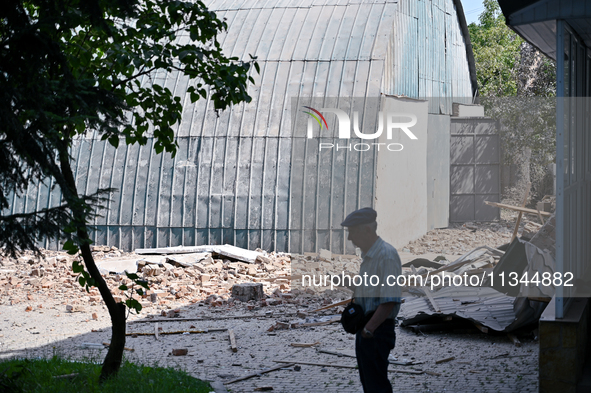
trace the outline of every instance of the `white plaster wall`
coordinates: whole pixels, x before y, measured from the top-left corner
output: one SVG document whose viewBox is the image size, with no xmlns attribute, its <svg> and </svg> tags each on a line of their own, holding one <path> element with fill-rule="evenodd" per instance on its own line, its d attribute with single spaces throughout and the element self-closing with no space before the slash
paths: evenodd
<svg viewBox="0 0 591 393">
<path fill-rule="evenodd" d="M 399 143 L 403 145 L 403 149 L 399 151 L 390 151 L 381 146 L 377 154 L 377 165 L 374 207 L 378 214 L 378 233 L 383 239 L 396 247 L 401 247 L 410 241 L 418 238 L 427 232 L 428 205 L 427 196 L 427 140 L 428 118 L 428 102 L 406 98 L 384 97 L 382 107 L 383 114 L 392 113 L 405 113 L 417 115 L 417 124 L 409 129 L 418 139 L 412 141 L 402 130 L 394 130 L 391 141 L 387 139 L 386 130 L 382 133 L 379 142 L 388 144 Z M 400 118 L 401 121 L 409 121 L 409 118 Z"/>
</svg>

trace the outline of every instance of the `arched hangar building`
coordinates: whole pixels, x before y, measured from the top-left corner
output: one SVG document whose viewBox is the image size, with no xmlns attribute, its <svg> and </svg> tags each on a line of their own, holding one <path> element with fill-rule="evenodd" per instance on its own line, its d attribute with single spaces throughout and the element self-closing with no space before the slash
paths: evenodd
<svg viewBox="0 0 591 393">
<path fill-rule="evenodd" d="M 219 39 L 227 55 L 248 61 L 250 54 L 257 56 L 261 75 L 253 74 L 256 84 L 248 89 L 253 102 L 238 105 L 217 115 L 208 99 L 191 104 L 187 94 L 188 81 L 176 72 L 153 75 L 142 82 L 164 85 L 184 99 L 184 113 L 177 131 L 179 148 L 175 158 L 153 152 L 151 140 L 144 146 L 121 144 L 118 150 L 93 135 L 75 142 L 72 153 L 79 192 L 91 193 L 99 187 L 116 188 L 105 211 L 95 220 L 93 237 L 96 244 L 113 245 L 123 249 L 227 243 L 246 248 L 296 252 L 316 251 L 322 247 L 338 253 L 353 252 L 340 223 L 348 212 L 360 207 L 373 206 L 378 211 L 381 236 L 398 246 L 421 236 L 430 228 L 447 226 L 449 214 L 450 119 L 454 102 L 471 103 L 476 91 L 473 59 L 460 0 L 216 0 L 205 4 L 227 23 L 228 29 Z M 405 139 L 403 151 L 395 154 L 385 149 L 344 148 L 319 150 L 319 143 L 339 143 L 336 116 L 325 113 L 328 129 L 312 139 L 297 136 L 296 128 L 308 121 L 300 106 L 328 107 L 334 104 L 366 111 L 360 115 L 364 131 L 375 126 L 378 111 L 413 111 L 419 114 L 414 130 L 418 140 Z M 12 212 L 30 211 L 59 203 L 59 189 L 51 191 L 50 184 L 30 186 L 25 196 L 14 200 Z M 53 249 L 58 245 L 49 241 L 45 246 Z M 352 143 L 367 141 L 351 138 Z M 406 138 L 403 132 L 395 137 Z"/>
</svg>

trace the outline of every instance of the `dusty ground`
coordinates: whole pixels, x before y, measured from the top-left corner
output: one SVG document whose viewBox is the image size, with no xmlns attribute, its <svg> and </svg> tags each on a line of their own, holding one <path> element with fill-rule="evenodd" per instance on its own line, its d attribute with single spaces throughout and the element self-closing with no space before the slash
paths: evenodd
<svg viewBox="0 0 591 393">
<path fill-rule="evenodd" d="M 184 335 L 169 335 L 128 337 L 126 345 L 135 351 L 126 351 L 126 358 L 135 362 L 182 368 L 197 377 L 206 380 L 227 381 L 277 366 L 276 360 L 308 362 L 354 366 L 355 358 L 318 352 L 316 348 L 347 354 L 354 354 L 354 337 L 343 332 L 339 324 L 281 330 L 267 331 L 279 321 L 297 322 L 296 312 L 312 310 L 340 297 L 336 293 L 331 301 L 304 292 L 281 298 L 274 306 L 261 306 L 260 302 L 248 304 L 219 301 L 215 307 L 200 300 L 212 294 L 198 292 L 179 298 L 170 296 L 155 304 L 144 303 L 148 307 L 138 316 L 129 316 L 128 332 L 154 332 L 156 319 L 166 319 L 157 323 L 163 332 L 184 330 L 231 329 L 235 332 L 238 348 L 236 353 L 231 351 L 227 331 L 221 331 Z M 59 262 L 57 257 L 45 270 L 45 274 L 55 273 L 55 284 L 45 288 L 27 283 L 35 264 L 13 263 L 4 258 L 0 270 L 0 341 L 0 357 L 47 357 L 57 354 L 73 358 L 100 362 L 106 353 L 105 349 L 92 349 L 93 345 L 109 341 L 110 334 L 108 313 L 100 301 L 82 291 L 69 275 L 64 282 L 58 278 L 67 267 L 67 261 Z M 461 333 L 439 332 L 418 334 L 403 328 L 396 328 L 397 342 L 392 355 L 400 360 L 409 360 L 423 363 L 410 366 L 390 366 L 394 370 L 427 371 L 432 374 L 389 373 L 396 392 L 518 392 L 537 391 L 538 346 L 532 335 L 521 336 L 522 346 L 516 348 L 505 335 L 487 335 L 475 330 Z M 318 391 L 361 392 L 357 370 L 324 366 L 301 365 L 301 371 L 295 371 L 293 366 L 226 386 L 233 392 L 252 392 L 256 387 L 271 386 L 276 392 L 313 392 Z M 407 257 L 427 253 L 457 255 L 483 244 L 495 247 L 508 242 L 512 233 L 512 221 L 502 221 L 495 223 L 479 224 L 475 223 L 434 231 L 401 249 Z M 177 318 L 162 318 L 161 311 L 180 310 Z M 188 348 L 188 356 L 171 356 L 171 351 L 177 348 Z M 298 348 L 291 343 L 320 343 L 316 347 Z M 68 313 L 66 306 L 75 304 L 81 311 Z M 439 364 L 435 361 L 450 357 L 455 359 Z M 11 277 L 19 277 L 20 283 L 11 284 Z M 202 320 L 182 321 L 178 318 L 197 318 Z M 266 286 L 267 293 L 279 287 Z M 327 311 L 323 314 L 327 319 L 333 311 Z M 233 316 L 247 316 L 247 318 L 227 318 Z M 288 293 L 289 289 L 285 287 L 281 292 Z"/>
</svg>

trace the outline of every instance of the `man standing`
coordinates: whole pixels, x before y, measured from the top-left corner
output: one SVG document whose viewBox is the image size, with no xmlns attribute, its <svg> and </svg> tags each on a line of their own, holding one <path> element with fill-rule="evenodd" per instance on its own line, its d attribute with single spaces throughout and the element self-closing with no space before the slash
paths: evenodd
<svg viewBox="0 0 591 393">
<path fill-rule="evenodd" d="M 363 208 L 350 213 L 340 225 L 348 228 L 348 239 L 362 251 L 362 262 L 359 274 L 363 280 L 362 285 L 354 287 L 354 302 L 362 306 L 365 315 L 373 314 L 362 330 L 356 334 L 356 354 L 360 377 L 364 392 L 379 393 L 392 392 L 392 387 L 388 378 L 388 357 L 395 344 L 394 320 L 400 310 L 401 294 L 400 288 L 394 284 L 396 277 L 401 274 L 401 264 L 399 256 L 395 248 L 381 239 L 377 234 L 376 210 L 369 208 Z"/>
</svg>

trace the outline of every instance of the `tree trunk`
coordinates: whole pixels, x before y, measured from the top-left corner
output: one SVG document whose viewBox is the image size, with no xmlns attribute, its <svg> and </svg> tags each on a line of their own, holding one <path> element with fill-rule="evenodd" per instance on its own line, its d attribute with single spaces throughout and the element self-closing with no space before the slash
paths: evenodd
<svg viewBox="0 0 591 393">
<path fill-rule="evenodd" d="M 531 148 L 525 147 L 522 152 L 519 162 L 518 167 L 518 175 L 517 188 L 519 192 L 519 195 L 524 195 L 525 191 L 532 185 L 531 172 L 530 166 L 531 164 L 531 157 L 532 153 Z"/>
<path fill-rule="evenodd" d="M 116 303 L 105 281 L 101 275 L 94 261 L 90 248 L 90 240 L 86 224 L 87 214 L 82 205 L 77 193 L 75 179 L 70 164 L 69 156 L 67 150 L 67 141 L 59 152 L 60 167 L 66 183 L 64 188 L 61 184 L 64 198 L 72 213 L 73 219 L 77 225 L 77 229 L 76 233 L 80 242 L 80 249 L 86 269 L 95 282 L 108 310 L 112 323 L 112 333 L 111 342 L 107 354 L 103 363 L 99 380 L 102 382 L 108 378 L 117 374 L 121 365 L 125 343 L 126 323 L 126 309 L 124 303 Z"/>
</svg>

